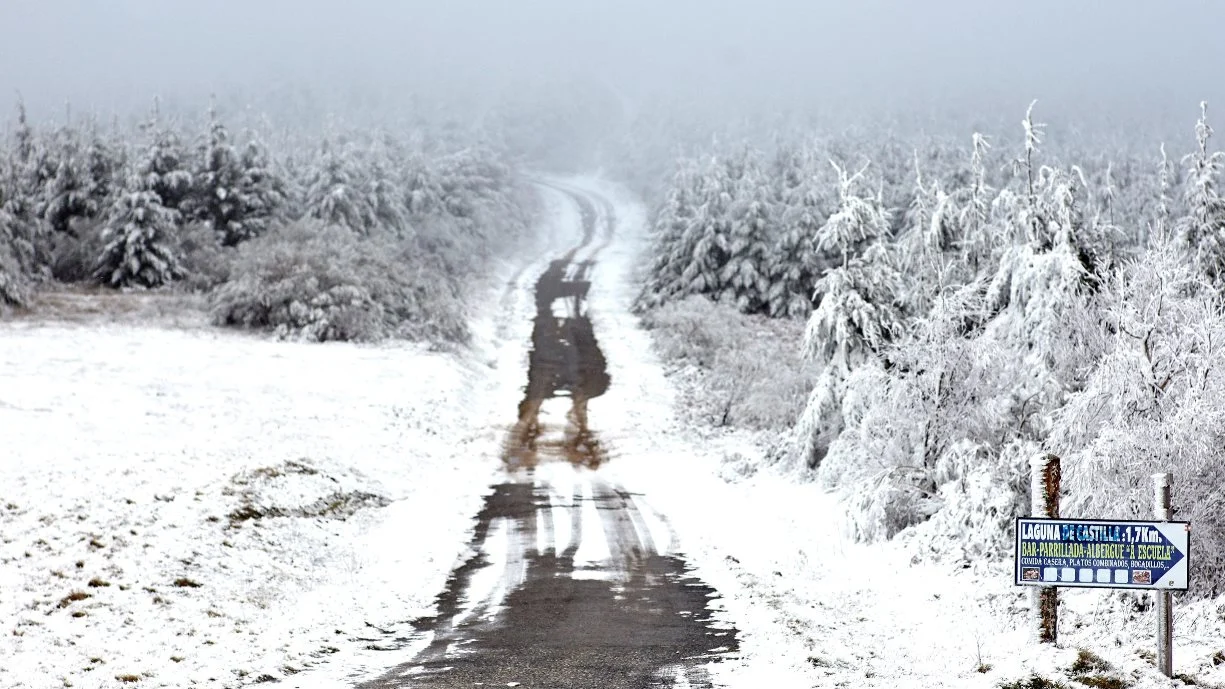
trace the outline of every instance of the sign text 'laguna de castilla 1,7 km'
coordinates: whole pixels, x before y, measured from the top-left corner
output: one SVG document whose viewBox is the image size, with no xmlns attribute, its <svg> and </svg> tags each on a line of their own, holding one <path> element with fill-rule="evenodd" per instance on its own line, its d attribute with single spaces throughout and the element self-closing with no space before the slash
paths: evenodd
<svg viewBox="0 0 1225 689">
<path fill-rule="evenodd" d="M 1189 522 L 1080 520 L 1017 518 L 1016 530 L 1015 583 L 1019 585 L 1179 590 L 1188 589 Z"/>
</svg>

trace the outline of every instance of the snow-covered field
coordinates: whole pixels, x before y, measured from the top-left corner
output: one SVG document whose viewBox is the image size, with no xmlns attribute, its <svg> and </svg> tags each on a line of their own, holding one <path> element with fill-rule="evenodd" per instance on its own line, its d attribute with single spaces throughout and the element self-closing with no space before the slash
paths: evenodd
<svg viewBox="0 0 1225 689">
<path fill-rule="evenodd" d="M 115 686 L 138 679 L 142 686 L 227 686 L 290 677 L 321 660 L 378 645 L 402 624 L 428 611 L 467 541 L 470 522 L 499 465 L 498 448 L 521 383 L 532 307 L 529 293 L 504 287 L 526 265 L 509 261 L 475 319 L 476 341 L 470 351 L 450 355 L 403 343 L 373 346 L 302 344 L 207 328 L 202 319 L 177 313 L 148 324 L 107 325 L 107 313 L 0 322 L 0 620 L 0 687 Z M 564 208 L 554 215 L 557 223 L 572 221 Z M 538 262 L 522 272 L 530 282 Z M 555 225 L 545 233 L 562 242 Z"/>
<path fill-rule="evenodd" d="M 183 686 L 231 686 L 278 678 L 284 686 L 343 686 L 352 673 L 399 662 L 379 649 L 428 611 L 467 542 L 472 517 L 499 472 L 499 446 L 523 383 L 533 307 L 528 289 L 542 263 L 509 264 L 474 322 L 478 340 L 470 351 L 449 355 L 406 344 L 372 346 L 295 344 L 198 327 L 25 321 L 0 324 L 0 620 L 0 686 Z M 961 569 L 913 562 L 905 545 L 861 546 L 845 540 L 836 500 L 811 485 L 765 471 L 729 482 L 727 457 L 760 455 L 753 435 L 696 428 L 677 421 L 675 389 L 630 310 L 644 210 L 622 191 L 594 179 L 568 181 L 611 199 L 618 210 L 618 241 L 598 255 L 590 310 L 613 383 L 609 393 L 590 402 L 591 425 L 613 454 L 603 471 L 662 515 L 698 575 L 721 592 L 717 616 L 741 630 L 741 659 L 712 669 L 730 687 L 993 687 L 1037 671 L 1054 677 L 1075 662 L 1078 647 L 1094 650 L 1143 687 L 1169 686 L 1136 651 L 1152 647 L 1152 613 L 1135 613 L 1123 599 L 1089 591 L 1066 595 L 1062 649 L 1040 648 L 1028 641 L 1024 599 L 1002 563 Z M 1178 608 L 1176 669 L 1208 682 L 1225 682 L 1225 664 L 1213 665 L 1212 653 L 1225 649 L 1225 606 L 1203 603 Z M 565 247 L 575 210 L 552 195 L 551 245 Z M 503 287 L 517 273 L 521 287 Z"/>
</svg>

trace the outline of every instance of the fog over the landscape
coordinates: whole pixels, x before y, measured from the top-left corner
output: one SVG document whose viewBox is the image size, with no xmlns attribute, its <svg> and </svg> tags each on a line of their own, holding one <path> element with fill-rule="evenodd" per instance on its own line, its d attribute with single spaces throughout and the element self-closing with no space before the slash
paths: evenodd
<svg viewBox="0 0 1225 689">
<path fill-rule="evenodd" d="M 844 105 L 895 111 L 936 106 L 959 111 L 998 108 L 1020 113 L 1032 98 L 1041 98 L 1048 118 L 1072 112 L 1091 121 L 1194 117 L 1197 101 L 1222 94 L 1220 75 L 1225 53 L 1216 33 L 1225 22 L 1225 5 L 1209 0 L 1009 3 L 972 0 L 921 2 L 874 0 L 611 0 L 429 1 L 216 0 L 198 3 L 158 0 L 5 0 L 0 8 L 5 37 L 0 46 L 0 105 L 7 109 L 19 91 L 34 112 L 57 113 L 67 99 L 81 109 L 125 112 L 157 95 L 194 101 L 210 92 L 257 95 L 278 85 L 344 98 L 361 92 L 392 100 L 411 92 L 477 103 L 533 86 L 583 83 L 612 90 L 627 106 L 648 98 L 712 108 L 734 106 L 768 111 L 818 107 L 830 112 Z"/>
</svg>

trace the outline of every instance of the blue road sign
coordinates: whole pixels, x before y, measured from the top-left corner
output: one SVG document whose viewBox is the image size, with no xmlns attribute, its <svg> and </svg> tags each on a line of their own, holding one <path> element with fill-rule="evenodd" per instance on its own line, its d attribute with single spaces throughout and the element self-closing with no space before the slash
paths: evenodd
<svg viewBox="0 0 1225 689">
<path fill-rule="evenodd" d="M 1159 522 L 1018 518 L 1016 525 L 1015 581 L 1018 585 L 1178 590 L 1187 590 L 1190 523 L 1186 522 Z"/>
</svg>

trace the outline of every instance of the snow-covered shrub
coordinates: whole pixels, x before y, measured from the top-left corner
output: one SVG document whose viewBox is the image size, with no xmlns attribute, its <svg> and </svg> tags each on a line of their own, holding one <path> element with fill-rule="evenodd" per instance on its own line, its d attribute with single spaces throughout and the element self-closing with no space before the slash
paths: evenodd
<svg viewBox="0 0 1225 689">
<path fill-rule="evenodd" d="M 229 281 L 236 252 L 233 248 L 224 246 L 221 238 L 209 223 L 195 222 L 184 226 L 175 234 L 174 252 L 180 259 L 183 275 L 180 285 L 189 290 L 207 292 Z"/>
<path fill-rule="evenodd" d="M 652 333 L 657 348 L 665 360 L 675 365 L 695 367 L 700 372 L 702 392 L 696 401 L 698 416 L 713 424 L 768 430 L 786 429 L 802 407 L 813 380 L 813 368 L 800 358 L 798 346 L 802 330 L 798 323 L 741 314 L 734 305 L 714 302 L 698 295 L 644 313 L 643 323 Z"/>
<path fill-rule="evenodd" d="M 282 226 L 239 246 L 229 281 L 213 294 L 213 314 L 217 324 L 273 330 L 279 334 L 315 341 L 345 340 L 372 341 L 393 337 L 462 341 L 468 334 L 459 291 L 447 277 L 422 268 L 414 258 L 412 244 L 385 239 L 361 238 L 348 230 L 307 221 Z"/>
<path fill-rule="evenodd" d="M 73 238 L 62 236 L 51 246 L 50 267 L 51 277 L 62 283 L 97 283 L 96 271 L 99 258 L 104 253 L 107 243 L 103 236 L 106 226 L 105 220 L 78 223 Z"/>
</svg>

